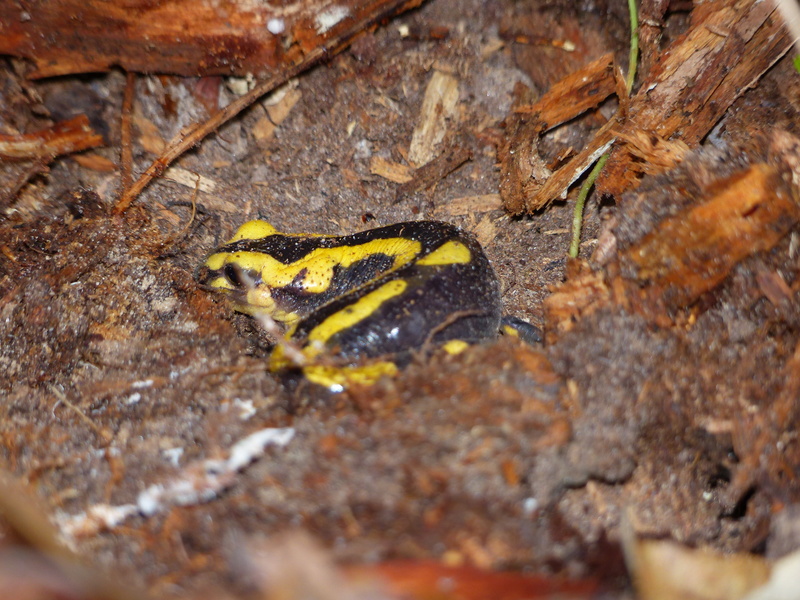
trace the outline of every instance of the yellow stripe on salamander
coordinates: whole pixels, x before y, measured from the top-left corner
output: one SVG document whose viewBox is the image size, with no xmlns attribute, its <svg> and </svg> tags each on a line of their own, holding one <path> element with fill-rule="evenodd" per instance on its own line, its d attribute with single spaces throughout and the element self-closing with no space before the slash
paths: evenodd
<svg viewBox="0 0 800 600">
<path fill-rule="evenodd" d="M 373 314 L 384 302 L 403 293 L 407 286 L 407 282 L 403 280 L 393 280 L 365 295 L 352 304 L 328 317 L 310 331 L 306 344 L 302 350 L 303 354 L 309 362 L 326 352 L 325 344 L 333 335 L 354 325 Z M 274 371 L 293 366 L 293 362 L 286 354 L 282 345 L 278 345 L 270 356 L 270 370 Z M 294 332 L 294 328 L 286 332 L 286 338 L 290 340 Z"/>
<path fill-rule="evenodd" d="M 310 332 L 308 336 L 308 346 L 305 353 L 310 357 L 319 355 L 328 340 L 337 333 L 355 325 L 359 322 L 373 314 L 384 302 L 403 293 L 408 285 L 406 281 L 398 279 L 389 282 L 362 297 L 349 306 L 329 316 Z"/>
<path fill-rule="evenodd" d="M 314 365 L 303 368 L 303 373 L 308 380 L 324 387 L 333 392 L 340 392 L 347 387 L 354 384 L 363 385 L 372 385 L 384 376 L 394 377 L 398 371 L 397 364 L 386 361 L 380 361 L 359 366 L 333 367 L 318 365 Z"/>
<path fill-rule="evenodd" d="M 287 265 L 264 253 L 243 251 L 231 253 L 217 253 L 209 257 L 206 264 L 212 270 L 220 269 L 226 265 L 232 263 L 245 270 L 250 270 L 260 273 L 263 285 L 273 288 L 278 288 L 290 285 L 304 269 L 305 273 L 302 281 L 303 287 L 308 293 L 319 293 L 327 290 L 333 277 L 334 269 L 337 265 L 346 268 L 359 261 L 375 254 L 384 254 L 394 259 L 393 270 L 414 260 L 421 251 L 421 244 L 413 240 L 402 238 L 388 238 L 375 240 L 358 245 L 315 249 L 299 260 Z M 215 287 L 230 288 L 230 285 L 215 285 L 219 280 L 214 281 Z"/>
<path fill-rule="evenodd" d="M 469 347 L 469 343 L 463 340 L 455 339 L 456 340 L 451 340 L 443 344 L 443 348 L 447 353 L 451 355 L 455 355 L 459 354 L 465 350 Z"/>
<path fill-rule="evenodd" d="M 426 256 L 417 261 L 417 265 L 430 266 L 436 266 L 452 264 L 464 264 L 469 263 L 472 259 L 470 250 L 461 242 L 452 240 L 443 244 L 438 248 Z"/>
<path fill-rule="evenodd" d="M 279 234 L 276 228 L 266 221 L 262 220 L 252 220 L 240 226 L 233 236 L 227 243 L 231 243 L 245 239 L 260 239 L 274 235 Z"/>
</svg>

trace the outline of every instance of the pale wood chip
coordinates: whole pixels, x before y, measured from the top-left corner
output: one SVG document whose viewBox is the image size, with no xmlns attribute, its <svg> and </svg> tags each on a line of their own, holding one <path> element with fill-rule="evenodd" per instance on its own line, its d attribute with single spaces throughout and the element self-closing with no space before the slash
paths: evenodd
<svg viewBox="0 0 800 600">
<path fill-rule="evenodd" d="M 442 142 L 448 129 L 448 121 L 454 119 L 458 113 L 456 109 L 459 96 L 458 79 L 452 76 L 438 71 L 434 71 L 425 93 L 418 123 L 414 131 L 409 151 L 409 160 L 418 165 L 424 165 L 437 155 L 436 146 Z"/>
<path fill-rule="evenodd" d="M 85 168 L 100 172 L 114 172 L 117 168 L 115 162 L 101 155 L 94 153 L 86 153 L 84 154 L 79 154 L 72 157 L 78 164 Z"/>
<path fill-rule="evenodd" d="M 481 246 L 486 247 L 494 240 L 497 234 L 497 228 L 495 224 L 487 214 L 481 220 L 474 229 L 473 232 Z"/>
<path fill-rule="evenodd" d="M 266 107 L 269 116 L 274 124 L 279 125 L 282 121 L 286 119 L 290 112 L 302 97 L 302 93 L 300 89 L 296 88 L 291 88 L 285 93 L 277 103 L 268 105 Z"/>
<path fill-rule="evenodd" d="M 477 212 L 487 212 L 502 209 L 502 200 L 500 194 L 485 194 L 454 198 L 439 206 L 434 210 L 434 214 L 441 216 L 462 216 Z"/>
<path fill-rule="evenodd" d="M 255 139 L 260 142 L 271 139 L 278 125 L 287 118 L 293 108 L 299 101 L 302 97 L 302 93 L 297 87 L 296 80 L 294 80 L 294 85 L 287 84 L 277 90 L 262 102 L 267 114 L 259 119 L 253 127 L 252 132 Z"/>
<path fill-rule="evenodd" d="M 133 123 L 140 133 L 139 143 L 147 152 L 158 155 L 166 148 L 166 141 L 161 137 L 159 128 L 151 121 L 141 114 L 135 113 L 133 117 Z"/>
<path fill-rule="evenodd" d="M 193 172 L 177 167 L 170 167 L 164 173 L 163 178 L 192 189 L 197 188 L 205 193 L 212 193 L 216 188 L 216 182 L 211 179 Z"/>
<path fill-rule="evenodd" d="M 378 156 L 373 156 L 370 162 L 370 173 L 380 176 L 393 182 L 402 184 L 410 181 L 413 177 L 413 170 L 408 166 L 388 160 Z"/>
<path fill-rule="evenodd" d="M 251 130 L 254 137 L 257 141 L 262 141 L 270 139 L 273 136 L 276 126 L 269 117 L 263 115 L 253 126 Z"/>
</svg>

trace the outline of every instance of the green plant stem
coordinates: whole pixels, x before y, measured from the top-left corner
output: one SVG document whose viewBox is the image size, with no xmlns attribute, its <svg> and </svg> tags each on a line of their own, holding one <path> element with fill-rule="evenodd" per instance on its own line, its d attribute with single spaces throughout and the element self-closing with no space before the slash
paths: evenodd
<svg viewBox="0 0 800 600">
<path fill-rule="evenodd" d="M 598 160 L 580 190 L 573 213 L 572 238 L 568 254 L 571 258 L 577 258 L 579 252 L 583 215 L 586 200 L 591 189 L 609 157 L 610 153 L 605 153 Z M 631 93 L 635 79 L 638 62 L 639 45 L 638 28 L 638 15 L 635 0 L 628 0 L 631 30 L 631 36 L 628 73 L 626 81 L 626 88 L 629 95 Z"/>
<path fill-rule="evenodd" d="M 579 193 L 573 213 L 573 224 L 572 228 L 573 232 L 571 244 L 569 250 L 569 256 L 573 258 L 577 257 L 579 252 L 581 233 L 583 214 L 585 202 L 594 183 L 609 157 L 609 153 L 604 153 L 597 162 L 584 183 Z"/>
<path fill-rule="evenodd" d="M 635 0 L 628 0 L 629 13 L 630 17 L 631 37 L 629 58 L 628 73 L 626 81 L 626 88 L 629 94 L 632 91 L 636 73 L 638 61 L 639 46 L 638 25 L 638 15 Z"/>
</svg>

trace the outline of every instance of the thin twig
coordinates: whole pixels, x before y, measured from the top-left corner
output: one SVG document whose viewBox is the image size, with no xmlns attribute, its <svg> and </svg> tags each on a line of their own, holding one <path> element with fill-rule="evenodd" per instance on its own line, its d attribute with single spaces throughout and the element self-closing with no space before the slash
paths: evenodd
<svg viewBox="0 0 800 600">
<path fill-rule="evenodd" d="M 136 78 L 136 74 L 132 72 L 127 72 L 126 81 L 121 112 L 120 131 L 121 142 L 120 143 L 120 165 L 121 183 L 120 187 L 123 194 L 127 192 L 132 186 L 132 116 Z"/>
<path fill-rule="evenodd" d="M 48 385 L 50 390 L 58 399 L 62 403 L 75 413 L 85 423 L 102 439 L 107 443 L 111 441 L 112 437 L 108 432 L 102 429 L 81 411 L 76 405 L 69 401 L 65 394 L 53 385 Z"/>
<path fill-rule="evenodd" d="M 252 90 L 217 112 L 204 122 L 191 124 L 180 131 L 171 141 L 160 157 L 156 159 L 131 187 L 123 193 L 113 211 L 118 214 L 124 212 L 148 184 L 166 170 L 168 166 L 186 151 L 197 145 L 210 133 L 216 130 L 252 104 L 260 97 L 270 92 L 331 54 L 335 49 L 344 46 L 358 34 L 400 7 L 407 4 L 406 0 L 398 0 L 384 10 L 368 19 L 354 23 L 349 29 L 311 50 L 303 57 L 302 61 L 261 82 Z"/>
</svg>

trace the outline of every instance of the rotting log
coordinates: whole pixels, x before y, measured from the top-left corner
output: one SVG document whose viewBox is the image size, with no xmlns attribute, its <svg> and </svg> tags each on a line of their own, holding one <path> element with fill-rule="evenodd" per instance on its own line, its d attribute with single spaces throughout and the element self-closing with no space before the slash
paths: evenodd
<svg viewBox="0 0 800 600">
<path fill-rule="evenodd" d="M 240 1 L 224 2 L 198 2 L 194 0 L 171 0 L 133 3 L 120 0 L 60 0 L 56 2 L 34 3 L 0 2 L 0 53 L 30 59 L 37 69 L 28 76 L 35 78 L 78 73 L 105 71 L 114 66 L 141 73 L 169 73 L 187 76 L 230 75 L 265 77 L 288 66 L 300 63 L 311 50 L 329 43 L 358 23 L 368 24 L 390 14 L 421 4 L 420 0 L 309 0 L 273 4 Z"/>
</svg>

